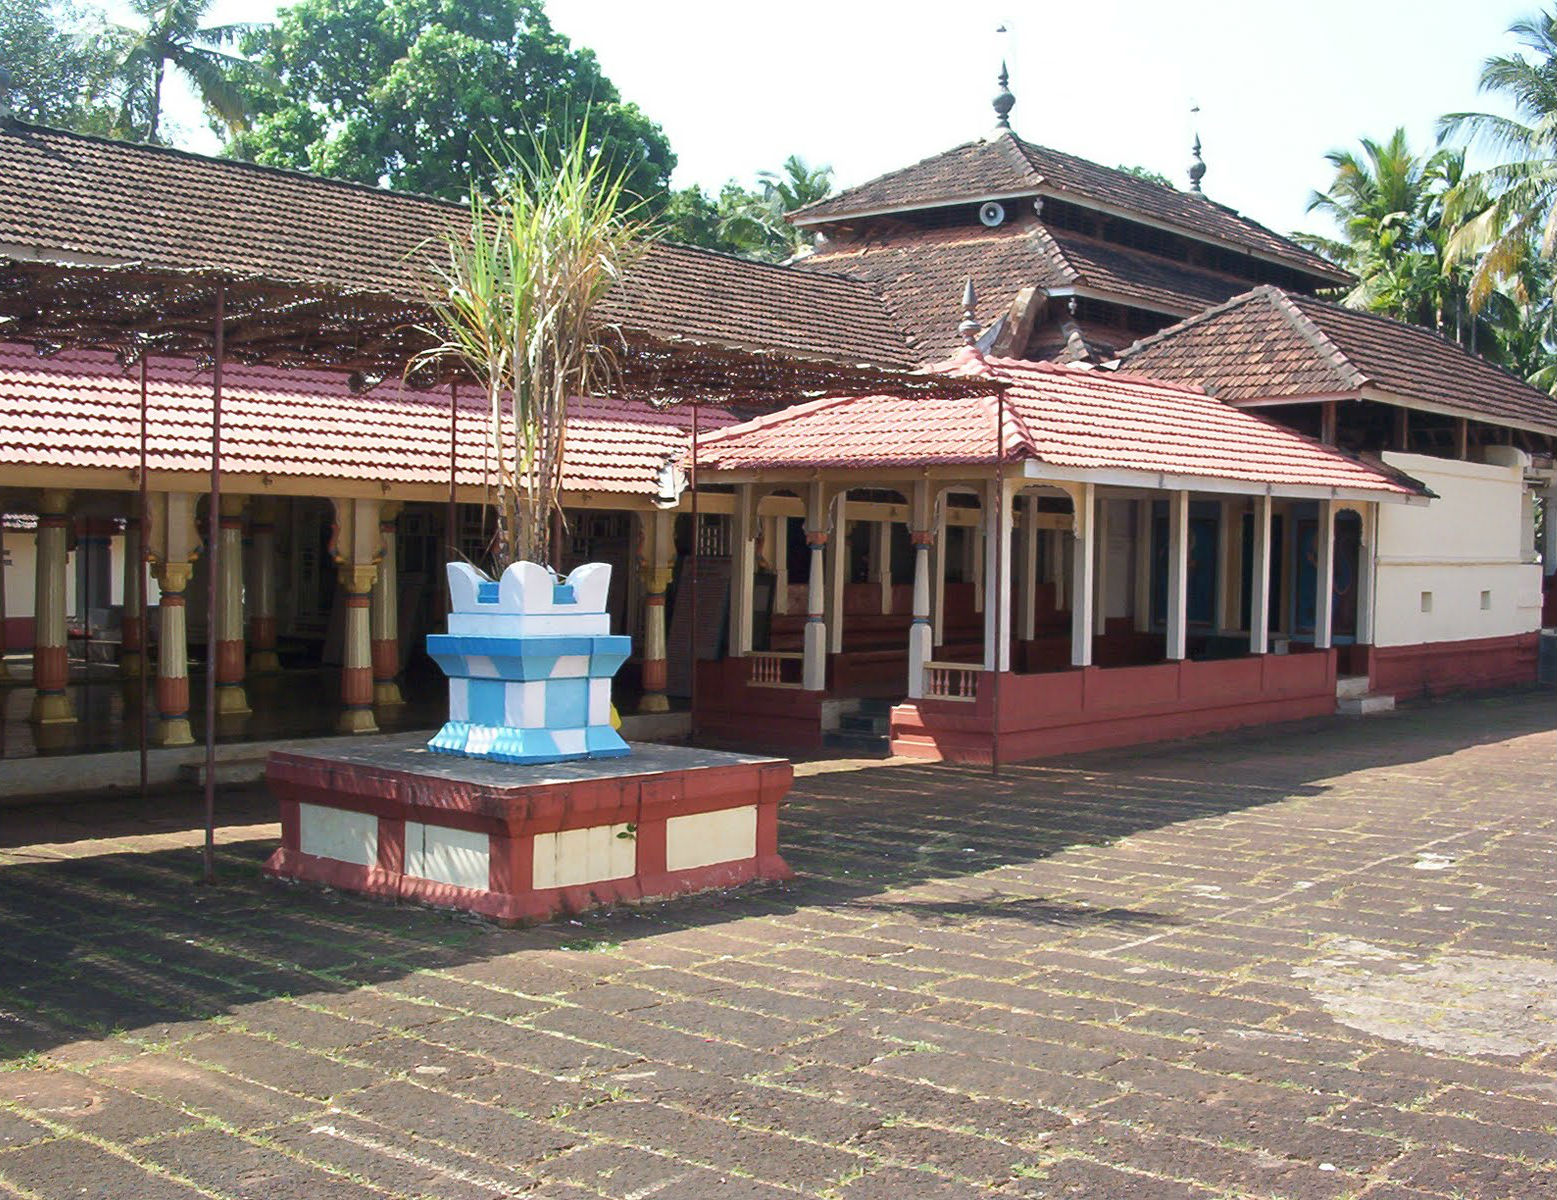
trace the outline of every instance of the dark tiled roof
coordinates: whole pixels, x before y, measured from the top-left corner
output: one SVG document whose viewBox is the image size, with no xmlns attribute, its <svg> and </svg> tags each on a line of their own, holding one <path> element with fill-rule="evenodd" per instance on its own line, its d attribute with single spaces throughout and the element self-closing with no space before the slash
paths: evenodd
<svg viewBox="0 0 1557 1200">
<path fill-rule="evenodd" d="M 1349 394 L 1368 388 L 1460 416 L 1557 434 L 1557 400 L 1431 331 L 1267 286 L 1255 289 L 1136 343 L 1120 356 L 1130 371 L 1201 385 L 1227 402 Z"/>
<path fill-rule="evenodd" d="M 1027 142 L 1004 132 L 989 139 L 967 143 L 800 209 L 794 216 L 802 223 L 835 220 L 873 211 L 933 206 L 1000 195 L 1050 193 L 1083 203 L 1106 206 L 1190 234 L 1233 245 L 1327 279 L 1345 278 L 1333 264 L 1227 207 L 1194 193 L 1184 192 L 1076 156 Z"/>
<path fill-rule="evenodd" d="M 426 268 L 450 222 L 462 220 L 462 205 L 228 160 L 11 123 L 0 125 L 0 255 L 34 252 L 95 262 L 136 262 L 161 271 L 215 270 L 282 283 L 321 284 L 420 301 Z M 608 315 L 629 330 L 849 361 L 901 367 L 914 361 L 903 335 L 869 285 L 658 243 L 633 267 L 607 305 Z"/>
<path fill-rule="evenodd" d="M 796 264 L 802 268 L 845 275 L 875 285 L 924 358 L 935 360 L 960 349 L 961 296 L 965 281 L 972 280 L 980 300 L 978 316 L 987 327 L 1004 312 L 1022 287 L 1075 288 L 1174 316 L 1184 316 L 1224 300 L 1247 286 L 1247 282 L 1180 265 L 1146 254 L 1045 227 L 1029 216 L 990 230 L 976 225 L 930 231 L 903 231 L 859 242 L 830 245 Z"/>
</svg>

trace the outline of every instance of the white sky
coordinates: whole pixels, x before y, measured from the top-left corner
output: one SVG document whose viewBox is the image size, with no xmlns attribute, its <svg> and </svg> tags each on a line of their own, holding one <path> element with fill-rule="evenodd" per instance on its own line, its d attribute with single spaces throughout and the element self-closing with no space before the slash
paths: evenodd
<svg viewBox="0 0 1557 1200">
<path fill-rule="evenodd" d="M 774 6 L 723 0 L 547 0 L 556 28 L 594 51 L 620 91 L 661 124 L 679 158 L 674 184 L 698 183 L 712 191 L 730 176 L 747 183 L 792 153 L 835 168 L 838 185 L 856 183 L 988 132 L 1001 42 L 1010 62 L 1014 128 L 1026 138 L 1108 164 L 1142 164 L 1183 184 L 1191 137 L 1190 104 L 1198 101 L 1209 195 L 1280 231 L 1306 227 L 1328 233 L 1323 220 L 1304 213 L 1308 192 L 1329 182 L 1324 152 L 1406 125 L 1415 146 L 1429 146 L 1437 116 L 1449 110 L 1487 107 L 1474 87 L 1483 58 L 1513 48 L 1506 26 L 1537 6 L 1532 0 L 1320 0 L 1278 4 L 1263 0 L 1096 0 L 1015 4 L 1007 0 L 790 0 Z M 275 14 L 275 0 L 216 0 L 211 20 L 267 20 Z M 169 107 L 191 150 L 216 147 L 186 95 Z"/>
</svg>

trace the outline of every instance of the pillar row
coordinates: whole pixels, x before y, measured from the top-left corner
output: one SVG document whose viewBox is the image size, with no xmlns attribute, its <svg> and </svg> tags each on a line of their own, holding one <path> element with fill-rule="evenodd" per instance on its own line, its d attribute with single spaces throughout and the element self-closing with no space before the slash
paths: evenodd
<svg viewBox="0 0 1557 1200">
<path fill-rule="evenodd" d="M 216 712 L 222 716 L 241 716 L 250 714 L 245 685 L 246 657 L 245 653 L 243 599 L 243 513 L 247 497 L 236 495 L 221 497 L 218 530 L 220 545 L 217 566 L 216 610 L 213 616 L 216 634 Z"/>
<path fill-rule="evenodd" d="M 398 680 L 400 669 L 398 598 L 398 503 L 384 504 L 380 514 L 381 556 L 372 590 L 370 611 L 373 690 L 372 702 L 375 707 L 392 707 L 405 704 Z"/>
<path fill-rule="evenodd" d="M 29 719 L 41 725 L 68 724 L 77 720 L 68 691 L 68 637 L 66 579 L 70 493 L 50 490 L 40 495 L 36 539 L 35 628 L 33 657 L 34 699 Z"/>
<path fill-rule="evenodd" d="M 248 671 L 250 675 L 274 674 L 281 670 L 277 649 L 276 588 L 276 555 L 275 502 L 267 497 L 255 501 L 250 523 L 251 571 L 247 595 L 249 610 L 248 638 L 249 652 Z"/>
<path fill-rule="evenodd" d="M 334 547 L 339 583 L 344 598 L 345 620 L 341 692 L 342 712 L 337 725 L 341 733 L 373 733 L 378 729 L 373 710 L 374 690 L 371 619 L 371 598 L 382 548 L 379 500 L 338 499 L 333 502 L 335 513 Z"/>
</svg>

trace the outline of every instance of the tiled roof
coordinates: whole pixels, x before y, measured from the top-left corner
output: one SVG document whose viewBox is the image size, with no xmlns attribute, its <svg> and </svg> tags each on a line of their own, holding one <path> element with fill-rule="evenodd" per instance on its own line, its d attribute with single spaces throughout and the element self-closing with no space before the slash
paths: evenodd
<svg viewBox="0 0 1557 1200">
<path fill-rule="evenodd" d="M 1400 497 L 1420 494 L 1421 489 L 1391 470 L 1367 463 L 1248 412 L 1233 408 L 1193 388 L 1095 368 L 999 359 L 983 362 L 966 350 L 946 367 L 959 373 L 986 373 L 1011 385 L 1005 393 L 1005 458 L 1076 470 L 1116 470 L 1284 487 L 1322 487 Z M 709 470 L 913 469 L 925 466 L 993 463 L 998 401 L 984 397 L 906 400 L 873 396 L 817 400 L 725 430 L 702 441 L 699 464 Z"/>
<path fill-rule="evenodd" d="M 418 392 L 390 380 L 364 395 L 352 394 L 340 373 L 230 366 L 223 376 L 223 468 L 228 472 L 409 485 L 447 485 L 449 473 L 449 395 L 444 392 Z M 0 342 L 0 464 L 132 472 L 139 462 L 139 372 L 123 370 L 107 352 L 70 351 L 42 360 L 27 347 Z M 658 410 L 625 400 L 579 400 L 571 407 L 563 485 L 569 490 L 655 496 L 661 464 L 679 457 L 689 442 L 691 411 L 685 407 Z M 211 375 L 182 360 L 154 359 L 148 363 L 148 465 L 151 472 L 203 472 L 209 470 L 211 425 Z M 459 402 L 457 483 L 477 487 L 488 479 L 488 408 L 473 388 Z M 736 420 L 721 409 L 707 407 L 699 417 L 704 428 L 717 429 Z"/>
<path fill-rule="evenodd" d="M 954 353 L 963 344 L 956 327 L 962 316 L 961 299 L 964 282 L 972 279 L 980 301 L 978 316 L 987 328 L 1005 311 L 1021 287 L 1076 288 L 1177 317 L 1196 312 L 1245 288 L 1248 282 L 1173 263 L 1154 256 L 1046 227 L 1029 215 L 993 229 L 966 226 L 927 231 L 902 231 L 854 242 L 831 244 L 795 264 L 803 269 L 845 275 L 874 285 L 924 358 L 934 360 Z"/>
<path fill-rule="evenodd" d="M 0 121 L 0 258 L 13 247 L 92 262 L 135 263 L 171 271 L 219 270 L 281 283 L 322 284 L 421 301 L 427 264 L 450 222 L 462 220 L 462 205 L 284 170 Z M 656 244 L 634 265 L 605 306 L 605 315 L 630 331 L 885 366 L 914 365 L 904 337 L 869 286 L 684 247 Z"/>
<path fill-rule="evenodd" d="M 1201 385 L 1226 402 L 1353 394 L 1367 388 L 1419 403 L 1424 407 L 1478 420 L 1557 434 L 1557 400 L 1429 330 L 1263 286 L 1140 341 L 1120 355 L 1130 370 Z"/>
<path fill-rule="evenodd" d="M 1043 193 L 1119 210 L 1191 234 L 1237 246 L 1327 279 L 1345 278 L 1333 264 L 1225 206 L 1196 193 L 1185 192 L 1066 153 L 1027 142 L 1013 134 L 1003 132 L 987 139 L 966 143 L 798 210 L 793 216 L 801 224 L 840 220 L 856 214 L 974 201 L 993 196 Z"/>
</svg>

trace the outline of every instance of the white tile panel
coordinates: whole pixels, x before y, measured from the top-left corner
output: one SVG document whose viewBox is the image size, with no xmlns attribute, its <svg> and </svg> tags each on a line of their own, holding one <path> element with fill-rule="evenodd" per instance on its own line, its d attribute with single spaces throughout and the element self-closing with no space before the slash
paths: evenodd
<svg viewBox="0 0 1557 1200">
<path fill-rule="evenodd" d="M 668 871 L 686 870 L 721 863 L 752 858 L 756 853 L 757 808 L 753 805 L 704 813 L 669 818 L 666 823 L 666 861 Z"/>
<path fill-rule="evenodd" d="M 299 803 L 299 844 L 304 854 L 365 866 L 376 865 L 378 844 L 378 818 L 371 814 L 305 803 Z"/>
<path fill-rule="evenodd" d="M 406 825 L 405 875 L 482 891 L 489 890 L 490 839 L 488 834 L 408 821 Z"/>
<path fill-rule="evenodd" d="M 532 882 L 535 889 L 572 886 L 633 876 L 636 869 L 636 839 L 627 835 L 629 828 L 625 823 L 535 835 Z"/>
</svg>

